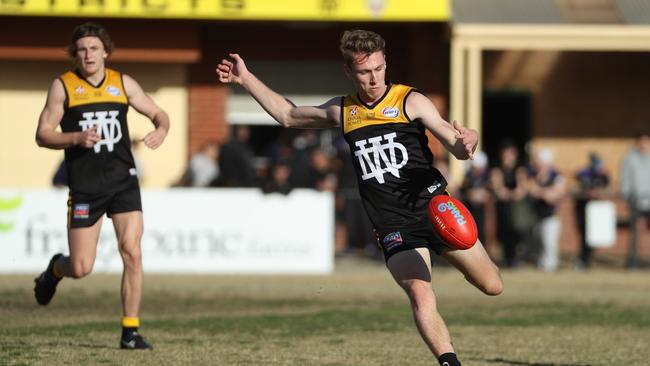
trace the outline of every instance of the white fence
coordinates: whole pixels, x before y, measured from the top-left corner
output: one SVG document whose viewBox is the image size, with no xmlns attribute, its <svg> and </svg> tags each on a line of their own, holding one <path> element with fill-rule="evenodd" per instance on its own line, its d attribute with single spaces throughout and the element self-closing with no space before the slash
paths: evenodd
<svg viewBox="0 0 650 366">
<path fill-rule="evenodd" d="M 169 189 L 157 191 L 144 190 L 142 194 L 145 228 L 142 244 L 145 273 L 223 273 L 323 274 L 332 272 L 334 259 L 334 202 L 332 194 L 298 189 L 287 196 L 276 194 L 266 195 L 255 189 Z M 36 190 L 0 189 L 0 273 L 36 273 L 43 270 L 54 253 L 68 251 L 66 230 L 67 190 Z M 94 272 L 120 273 L 122 266 L 111 221 L 105 217 L 100 237 Z"/>
</svg>

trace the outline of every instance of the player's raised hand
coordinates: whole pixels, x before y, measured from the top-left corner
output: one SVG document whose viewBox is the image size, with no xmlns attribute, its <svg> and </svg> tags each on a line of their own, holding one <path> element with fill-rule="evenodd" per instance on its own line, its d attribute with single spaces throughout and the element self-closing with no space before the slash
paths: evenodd
<svg viewBox="0 0 650 366">
<path fill-rule="evenodd" d="M 474 158 L 473 154 L 475 150 L 478 143 L 478 134 L 475 130 L 466 128 L 459 124 L 455 119 L 452 124 L 457 133 L 457 141 L 460 141 L 463 145 L 467 154 L 469 159 L 473 159 Z"/>
<path fill-rule="evenodd" d="M 80 139 L 78 145 L 85 148 L 92 148 L 96 143 L 100 141 L 101 137 L 97 131 L 97 125 L 89 128 L 83 131 L 82 131 Z"/>
<path fill-rule="evenodd" d="M 218 76 L 219 80 L 224 83 L 231 83 L 242 84 L 242 76 L 248 73 L 244 60 L 236 53 L 230 53 L 229 56 L 232 60 L 224 59 L 218 64 L 215 70 Z"/>
</svg>

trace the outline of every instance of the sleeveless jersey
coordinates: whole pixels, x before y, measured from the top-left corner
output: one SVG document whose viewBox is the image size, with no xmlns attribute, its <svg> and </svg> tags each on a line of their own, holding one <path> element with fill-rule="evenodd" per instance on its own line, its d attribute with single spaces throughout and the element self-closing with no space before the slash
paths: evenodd
<svg viewBox="0 0 650 366">
<path fill-rule="evenodd" d="M 62 132 L 78 132 L 96 126 L 101 139 L 91 149 L 75 146 L 65 149 L 65 156 L 68 172 L 70 189 L 75 192 L 92 193 L 120 191 L 137 181 L 134 159 L 132 154 L 127 122 L 128 100 L 123 85 L 121 73 L 106 68 L 104 78 L 97 87 L 85 80 L 78 72 L 69 71 L 59 77 L 63 84 L 66 94 L 63 117 L 60 125 Z"/>
<path fill-rule="evenodd" d="M 433 167 L 433 156 L 428 146 L 428 141 L 422 121 L 410 119 L 405 108 L 407 96 L 415 90 L 411 87 L 398 84 L 389 84 L 385 93 L 374 105 L 367 105 L 359 100 L 358 96 L 349 95 L 342 98 L 342 114 L 341 119 L 344 136 L 350 147 L 363 203 L 371 221 L 376 228 L 391 228 L 396 229 L 418 227 L 428 222 L 427 205 L 432 196 L 444 193 L 447 183 L 441 173 Z"/>
</svg>

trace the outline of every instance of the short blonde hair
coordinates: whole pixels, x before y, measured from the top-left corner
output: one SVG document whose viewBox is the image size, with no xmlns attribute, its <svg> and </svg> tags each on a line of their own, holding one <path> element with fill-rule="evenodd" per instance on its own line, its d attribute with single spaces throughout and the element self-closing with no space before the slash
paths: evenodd
<svg viewBox="0 0 650 366">
<path fill-rule="evenodd" d="M 340 40 L 340 49 L 345 63 L 350 66 L 354 63 L 356 55 L 360 53 L 368 56 L 374 52 L 381 51 L 385 56 L 385 40 L 377 33 L 371 31 L 355 29 L 357 30 L 348 30 L 343 33 Z"/>
</svg>

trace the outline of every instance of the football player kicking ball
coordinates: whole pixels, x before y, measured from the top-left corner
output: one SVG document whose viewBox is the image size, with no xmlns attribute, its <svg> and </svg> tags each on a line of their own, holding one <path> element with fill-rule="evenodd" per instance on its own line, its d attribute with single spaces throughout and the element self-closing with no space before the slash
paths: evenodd
<svg viewBox="0 0 650 366">
<path fill-rule="evenodd" d="M 140 304 L 143 284 L 143 273 L 140 242 L 143 232 L 143 219 L 139 185 L 133 156 L 131 152 L 126 115 L 130 105 L 151 120 L 156 128 L 144 137 L 144 144 L 154 150 L 163 143 L 169 128 L 169 118 L 130 76 L 105 68 L 105 61 L 114 47 L 105 29 L 98 24 L 87 23 L 75 28 L 68 51 L 75 60 L 77 68 L 62 75 L 53 82 L 48 93 L 46 104 L 40 116 L 36 136 L 37 145 L 53 149 L 64 149 L 70 188 L 68 203 L 68 240 L 70 255 L 57 254 L 51 260 L 47 268 L 35 281 L 35 298 L 40 305 L 47 305 L 53 297 L 58 283 L 63 277 L 82 278 L 91 273 L 95 260 L 98 240 L 104 212 L 112 219 L 124 268 L 121 287 L 123 318 L 120 347 L 124 349 L 153 349 L 138 332 Z M 61 132 L 56 130 L 60 124 Z"/>
<path fill-rule="evenodd" d="M 452 126 L 442 118 L 430 100 L 410 86 L 386 83 L 385 41 L 377 33 L 361 30 L 345 31 L 340 41 L 345 73 L 356 89 L 357 94 L 334 98 L 317 107 L 295 105 L 268 87 L 247 70 L 244 60 L 237 54 L 230 54 L 230 59 L 221 61 L 216 71 L 221 82 L 238 84 L 245 88 L 266 111 L 284 127 L 307 128 L 325 128 L 341 126 L 346 140 L 350 146 L 365 209 L 378 234 L 378 241 L 390 272 L 409 297 L 417 329 L 440 365 L 452 366 L 459 365 L 447 327 L 437 310 L 435 297 L 432 289 L 430 253 L 431 249 L 461 271 L 469 282 L 488 295 L 500 295 L 503 287 L 498 269 L 488 256 L 480 242 L 465 250 L 454 250 L 436 236 L 426 208 L 433 196 L 445 194 L 446 181 L 441 173 L 432 167 L 432 155 L 427 146 L 426 127 L 458 159 L 471 159 L 478 140 L 477 132 L 463 127 L 455 121 Z"/>
</svg>

